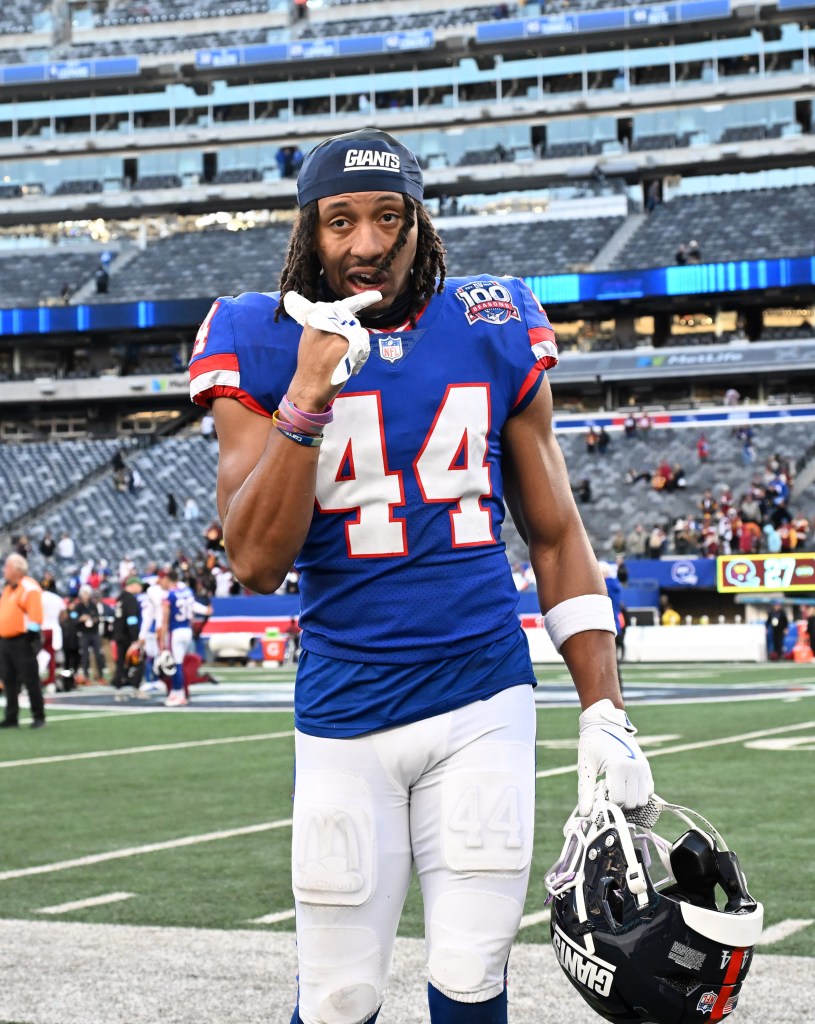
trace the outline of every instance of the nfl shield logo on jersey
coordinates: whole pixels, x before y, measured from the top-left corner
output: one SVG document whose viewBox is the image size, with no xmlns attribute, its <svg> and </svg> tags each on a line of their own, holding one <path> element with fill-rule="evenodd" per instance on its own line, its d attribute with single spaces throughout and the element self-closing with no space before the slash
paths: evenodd
<svg viewBox="0 0 815 1024">
<path fill-rule="evenodd" d="M 520 321 L 520 315 L 509 290 L 497 280 L 475 280 L 459 287 L 454 294 L 463 303 L 468 324 L 472 325 L 480 320 L 492 324 L 499 325 L 507 323 L 511 318 Z"/>
<path fill-rule="evenodd" d="M 403 354 L 402 337 L 387 336 L 379 338 L 379 346 L 380 356 L 384 359 L 392 363 L 402 358 Z"/>
</svg>

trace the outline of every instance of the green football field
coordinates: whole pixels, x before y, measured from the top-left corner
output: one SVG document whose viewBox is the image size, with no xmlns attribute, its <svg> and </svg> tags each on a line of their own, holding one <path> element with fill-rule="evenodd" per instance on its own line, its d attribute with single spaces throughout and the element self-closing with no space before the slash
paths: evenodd
<svg viewBox="0 0 815 1024">
<path fill-rule="evenodd" d="M 175 711 L 146 707 L 143 703 L 51 706 L 46 730 L 7 730 L 0 734 L 0 769 L 4 836 L 0 894 L 3 918 L 223 929 L 293 930 L 289 864 L 294 718 L 289 710 L 197 710 L 192 707 Z M 632 694 L 629 710 L 652 762 L 658 794 L 710 817 L 739 855 L 753 895 L 764 903 L 768 942 L 761 951 L 815 957 L 815 924 L 805 923 L 813 911 L 812 804 L 815 751 L 815 675 L 810 666 L 728 666 L 712 669 L 686 666 L 625 666 L 626 688 Z M 520 943 L 548 941 L 543 876 L 561 848 L 561 828 L 575 801 L 576 703 L 546 707 L 538 711 L 538 809 L 535 862 Z M 292 679 L 287 670 L 216 669 L 222 693 L 238 685 L 249 691 Z M 421 934 L 420 900 L 414 887 L 404 911 L 400 932 L 407 937 Z M 557 695 L 567 679 L 563 670 L 541 670 L 541 692 Z M 765 685 L 754 699 L 727 698 L 727 687 Z M 693 685 L 689 698 L 675 699 L 679 683 Z M 718 687 L 716 700 L 705 699 L 710 686 Z M 682 829 L 678 827 L 664 836 L 673 840 Z"/>
</svg>

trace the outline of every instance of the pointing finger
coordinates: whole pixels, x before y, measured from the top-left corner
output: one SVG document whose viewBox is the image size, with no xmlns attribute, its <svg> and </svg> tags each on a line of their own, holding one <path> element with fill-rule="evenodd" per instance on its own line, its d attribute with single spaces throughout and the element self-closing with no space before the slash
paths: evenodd
<svg viewBox="0 0 815 1024">
<path fill-rule="evenodd" d="M 375 290 L 369 290 L 345 298 L 340 301 L 340 304 L 350 311 L 355 312 L 381 300 L 382 296 L 380 292 Z"/>
</svg>

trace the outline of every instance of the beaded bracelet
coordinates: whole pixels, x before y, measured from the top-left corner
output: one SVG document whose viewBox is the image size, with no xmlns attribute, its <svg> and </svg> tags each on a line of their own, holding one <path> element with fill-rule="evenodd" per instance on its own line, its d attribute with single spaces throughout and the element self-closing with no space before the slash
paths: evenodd
<svg viewBox="0 0 815 1024">
<path fill-rule="evenodd" d="M 303 446 L 316 447 L 320 446 L 323 440 L 323 434 L 312 434 L 301 432 L 296 426 L 281 419 L 279 411 L 275 411 L 272 418 L 274 425 L 279 432 L 289 439 Z"/>
<path fill-rule="evenodd" d="M 288 396 L 284 394 L 279 406 L 279 410 L 284 419 L 298 429 L 312 434 L 321 433 L 323 428 L 333 420 L 333 410 L 329 405 L 323 413 L 316 413 L 306 412 L 298 408 L 289 400 Z"/>
</svg>

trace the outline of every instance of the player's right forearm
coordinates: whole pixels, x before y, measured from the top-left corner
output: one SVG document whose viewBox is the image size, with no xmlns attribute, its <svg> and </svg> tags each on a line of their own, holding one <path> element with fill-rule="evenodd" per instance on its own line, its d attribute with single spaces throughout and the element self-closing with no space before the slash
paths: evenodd
<svg viewBox="0 0 815 1024">
<path fill-rule="evenodd" d="M 313 516 L 319 448 L 300 446 L 276 432 L 270 435 L 261 459 L 229 501 L 223 524 L 225 548 L 234 574 L 242 584 L 259 593 L 271 593 L 281 585 L 304 543 Z"/>
</svg>

